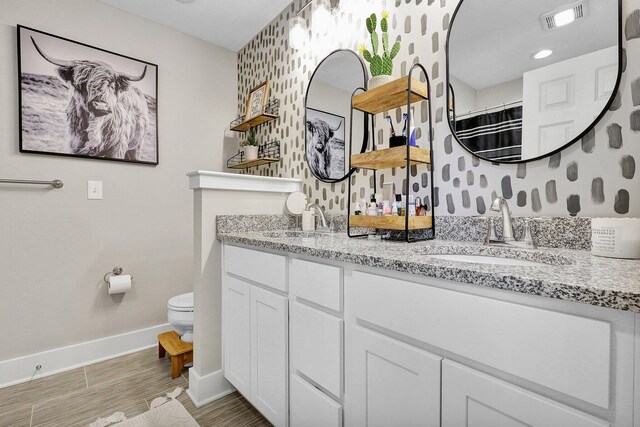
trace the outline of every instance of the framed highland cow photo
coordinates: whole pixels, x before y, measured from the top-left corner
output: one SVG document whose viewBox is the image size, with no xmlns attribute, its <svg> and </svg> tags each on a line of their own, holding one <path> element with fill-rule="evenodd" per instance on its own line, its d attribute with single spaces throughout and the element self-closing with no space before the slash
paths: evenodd
<svg viewBox="0 0 640 427">
<path fill-rule="evenodd" d="M 306 107 L 306 138 L 305 142 L 307 161 L 309 167 L 314 176 L 322 181 L 330 182 L 345 178 L 345 166 L 348 166 L 348 158 L 346 158 L 345 135 L 345 117 L 313 108 Z"/>
<path fill-rule="evenodd" d="M 158 165 L 157 96 L 157 65 L 22 26 L 18 25 L 18 63 L 20 118 L 20 152 L 67 156 Z"/>
</svg>

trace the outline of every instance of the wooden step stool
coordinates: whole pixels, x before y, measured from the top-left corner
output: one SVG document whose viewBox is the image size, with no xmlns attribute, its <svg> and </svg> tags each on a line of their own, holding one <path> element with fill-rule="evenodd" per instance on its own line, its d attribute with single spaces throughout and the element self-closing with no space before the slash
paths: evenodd
<svg viewBox="0 0 640 427">
<path fill-rule="evenodd" d="M 193 344 L 188 342 L 183 342 L 175 331 L 170 331 L 158 335 L 158 342 L 159 358 L 163 358 L 167 352 L 171 356 L 172 374 L 172 379 L 176 379 L 180 376 L 185 364 L 192 363 L 193 359 Z"/>
</svg>

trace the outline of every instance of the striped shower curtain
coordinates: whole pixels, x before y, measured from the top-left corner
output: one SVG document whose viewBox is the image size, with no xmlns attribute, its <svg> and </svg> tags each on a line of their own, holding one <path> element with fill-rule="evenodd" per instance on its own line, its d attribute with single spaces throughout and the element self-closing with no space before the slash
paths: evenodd
<svg viewBox="0 0 640 427">
<path fill-rule="evenodd" d="M 495 112 L 483 113 L 467 118 L 456 120 L 456 135 L 463 145 L 480 157 L 496 160 L 521 160 L 522 128 L 522 105 Z"/>
</svg>

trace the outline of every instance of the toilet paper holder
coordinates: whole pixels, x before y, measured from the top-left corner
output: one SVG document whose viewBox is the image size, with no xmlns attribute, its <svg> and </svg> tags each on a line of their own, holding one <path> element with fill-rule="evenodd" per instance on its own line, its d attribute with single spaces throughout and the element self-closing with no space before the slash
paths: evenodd
<svg viewBox="0 0 640 427">
<path fill-rule="evenodd" d="M 123 273 L 123 269 L 120 267 L 114 267 L 112 271 L 105 274 L 103 278 L 104 282 L 107 284 L 109 283 L 108 280 L 110 276 L 116 275 L 116 276 L 121 274 Z M 133 276 L 131 276 L 131 280 L 133 280 Z"/>
</svg>

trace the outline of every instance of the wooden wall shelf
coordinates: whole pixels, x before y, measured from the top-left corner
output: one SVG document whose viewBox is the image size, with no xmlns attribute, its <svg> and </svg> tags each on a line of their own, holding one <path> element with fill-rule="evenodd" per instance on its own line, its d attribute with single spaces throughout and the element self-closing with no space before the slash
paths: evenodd
<svg viewBox="0 0 640 427">
<path fill-rule="evenodd" d="M 247 121 L 244 121 L 230 128 L 231 131 L 246 132 L 251 128 L 273 120 L 277 119 L 278 115 L 264 113 L 264 114 L 253 118 Z"/>
<path fill-rule="evenodd" d="M 352 103 L 353 108 L 371 114 L 376 114 L 403 106 L 407 105 L 407 96 L 409 77 L 403 77 L 383 85 L 366 91 L 353 96 Z M 428 99 L 428 92 L 426 84 L 412 78 L 411 81 L 411 103 L 426 100 Z"/>
<path fill-rule="evenodd" d="M 279 161 L 279 158 L 257 158 L 259 159 L 244 162 L 235 164 L 228 166 L 229 169 L 245 169 L 249 168 L 263 165 Z"/>
<path fill-rule="evenodd" d="M 407 166 L 406 146 L 395 147 L 357 154 L 351 156 L 351 166 L 357 168 L 378 170 L 379 169 Z M 428 164 L 431 162 L 429 150 L 418 147 L 410 147 L 410 161 L 409 165 Z"/>
<path fill-rule="evenodd" d="M 378 229 L 399 230 L 405 230 L 405 216 L 377 216 L 349 215 L 349 226 L 354 227 Z M 411 216 L 409 219 L 409 230 L 427 229 L 432 227 L 432 216 Z"/>
</svg>

